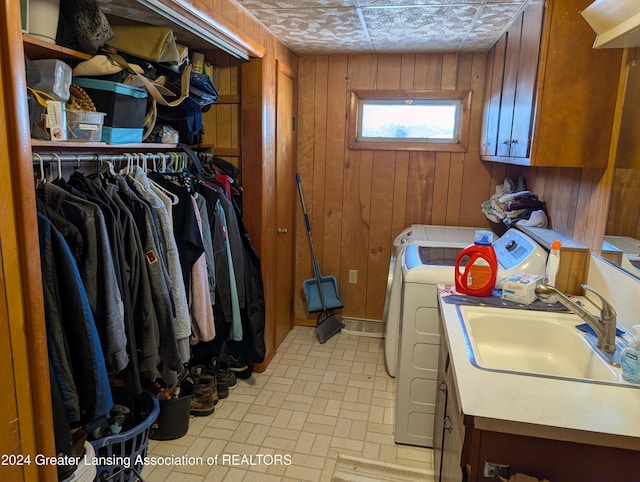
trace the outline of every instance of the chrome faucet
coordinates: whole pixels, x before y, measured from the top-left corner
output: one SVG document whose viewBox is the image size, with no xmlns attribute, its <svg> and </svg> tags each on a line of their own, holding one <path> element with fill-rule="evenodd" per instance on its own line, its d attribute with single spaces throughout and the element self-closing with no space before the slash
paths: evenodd
<svg viewBox="0 0 640 482">
<path fill-rule="evenodd" d="M 612 305 L 608 302 L 598 293 L 586 284 L 581 284 L 582 288 L 594 294 L 601 300 L 600 317 L 594 315 L 581 306 L 570 299 L 564 294 L 556 288 L 550 285 L 537 285 L 535 292 L 539 300 L 547 302 L 554 302 L 553 298 L 582 319 L 594 330 L 597 336 L 597 347 L 601 350 L 610 354 L 615 353 L 616 349 L 615 338 L 616 340 L 616 312 Z"/>
</svg>

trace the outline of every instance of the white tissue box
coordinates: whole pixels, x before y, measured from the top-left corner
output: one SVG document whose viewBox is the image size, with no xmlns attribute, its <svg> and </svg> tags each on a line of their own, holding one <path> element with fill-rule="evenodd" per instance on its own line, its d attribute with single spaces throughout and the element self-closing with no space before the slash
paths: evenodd
<svg viewBox="0 0 640 482">
<path fill-rule="evenodd" d="M 503 280 L 502 291 L 502 299 L 524 304 L 529 304 L 536 300 L 535 287 L 542 283 L 542 276 L 526 273 L 517 273 Z"/>
</svg>

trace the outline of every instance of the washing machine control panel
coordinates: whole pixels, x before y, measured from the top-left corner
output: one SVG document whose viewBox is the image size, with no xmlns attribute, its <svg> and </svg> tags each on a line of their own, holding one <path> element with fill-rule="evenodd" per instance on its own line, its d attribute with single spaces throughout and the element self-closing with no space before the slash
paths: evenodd
<svg viewBox="0 0 640 482">
<path fill-rule="evenodd" d="M 515 229 L 509 229 L 503 236 L 496 240 L 493 244 L 502 274 L 503 278 L 511 275 L 517 272 L 526 272 L 534 274 L 544 274 L 546 263 L 547 253 L 538 243 L 522 232 Z"/>
</svg>

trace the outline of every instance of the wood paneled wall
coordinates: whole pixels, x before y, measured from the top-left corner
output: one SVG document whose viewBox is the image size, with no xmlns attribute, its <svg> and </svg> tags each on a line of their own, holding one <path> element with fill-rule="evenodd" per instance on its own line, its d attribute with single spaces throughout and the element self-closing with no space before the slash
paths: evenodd
<svg viewBox="0 0 640 482">
<path fill-rule="evenodd" d="M 394 237 L 406 226 L 415 223 L 470 226 L 487 224 L 479 206 L 506 177 L 524 176 L 530 189 L 544 201 L 553 228 L 597 250 L 603 233 L 613 174 L 611 170 L 546 168 L 531 168 L 479 161 L 478 151 L 485 77 L 485 54 L 360 55 L 308 56 L 298 58 L 252 17 L 230 0 L 202 0 L 210 9 L 266 47 L 263 69 L 267 103 L 275 97 L 275 61 L 279 60 L 298 73 L 298 170 L 302 177 L 315 243 L 323 274 L 336 276 L 345 306 L 342 315 L 381 319 L 390 254 Z M 391 151 L 349 151 L 345 143 L 348 92 L 352 89 L 473 89 L 470 148 L 465 154 Z M 265 108 L 265 143 L 263 158 L 267 166 L 253 166 L 243 172 L 246 206 L 260 206 L 260 213 L 246 212 L 249 228 L 263 260 L 263 272 L 276 271 L 264 233 L 275 228 L 272 218 L 273 206 L 270 194 L 274 176 L 268 159 L 273 159 L 274 146 L 268 142 L 275 123 L 273 104 Z M 312 277 L 310 251 L 299 204 L 297 202 L 295 305 L 295 317 L 298 322 L 314 322 L 315 316 L 306 312 L 301 282 Z M 222 126 L 224 116 L 235 122 L 232 112 L 214 120 L 217 144 L 234 146 L 234 131 Z M 229 91 L 224 90 L 226 79 L 220 83 L 224 93 L 234 94 L 238 79 L 236 66 L 229 66 L 228 79 Z M 348 272 L 352 269 L 358 270 L 358 284 L 348 284 Z M 266 290 L 271 290 L 269 277 L 265 276 Z"/>
<path fill-rule="evenodd" d="M 481 210 L 481 203 L 489 198 L 505 177 L 524 176 L 529 188 L 545 202 L 553 229 L 587 244 L 605 227 L 597 214 L 609 200 L 602 187 L 606 182 L 605 171 L 595 169 L 532 168 L 480 161 L 479 152 L 486 54 L 419 54 L 415 55 L 369 55 L 303 56 L 298 59 L 299 93 L 298 170 L 301 176 L 316 250 L 323 275 L 337 277 L 340 296 L 344 303 L 343 316 L 377 319 L 382 317 L 390 256 L 395 236 L 405 227 L 414 223 L 457 226 L 487 226 L 487 221 Z M 470 145 L 466 153 L 386 151 L 357 151 L 346 148 L 347 98 L 352 89 L 472 89 Z M 303 281 L 313 277 L 309 245 L 300 208 L 298 204 L 297 228 L 295 317 L 298 324 L 312 324 L 316 315 L 307 313 L 302 285 Z M 350 269 L 358 271 L 357 284 L 348 283 Z"/>
<path fill-rule="evenodd" d="M 606 230 L 606 234 L 635 237 L 633 238 L 640 239 L 640 169 L 636 168 L 617 168 L 615 170 L 611 203 Z"/>
<path fill-rule="evenodd" d="M 338 280 L 339 292 L 345 306 L 342 315 L 380 320 L 382 314 L 390 256 L 395 236 L 405 227 L 414 223 L 454 226 L 458 225 L 485 226 L 486 220 L 479 205 L 488 198 L 494 185 L 491 176 L 491 166 L 479 161 L 479 143 L 486 58 L 484 54 L 421 54 L 411 55 L 306 56 L 299 58 L 299 93 L 298 170 L 302 179 L 315 245 L 323 275 L 334 275 Z M 467 153 L 349 150 L 346 146 L 346 117 L 348 94 L 353 89 L 472 89 L 470 147 Z M 311 319 L 306 312 L 302 282 L 313 276 L 309 246 L 302 218 L 299 214 L 297 232 L 295 315 L 298 322 Z M 357 284 L 348 284 L 349 270 L 358 270 Z"/>
</svg>

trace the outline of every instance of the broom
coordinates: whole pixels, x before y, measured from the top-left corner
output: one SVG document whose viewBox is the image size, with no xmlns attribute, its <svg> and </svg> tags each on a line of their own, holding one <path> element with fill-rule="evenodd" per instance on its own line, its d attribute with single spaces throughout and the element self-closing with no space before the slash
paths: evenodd
<svg viewBox="0 0 640 482">
<path fill-rule="evenodd" d="M 300 196 L 307 231 L 311 249 L 312 257 L 312 261 L 315 277 L 318 287 L 322 309 L 317 319 L 317 326 L 316 333 L 319 343 L 322 344 L 336 334 L 340 332 L 345 325 L 339 320 L 336 317 L 332 311 L 328 309 L 326 303 L 321 283 L 321 279 L 320 272 L 312 238 L 311 228 L 306 208 L 299 174 L 296 172 L 296 179 Z"/>
</svg>

